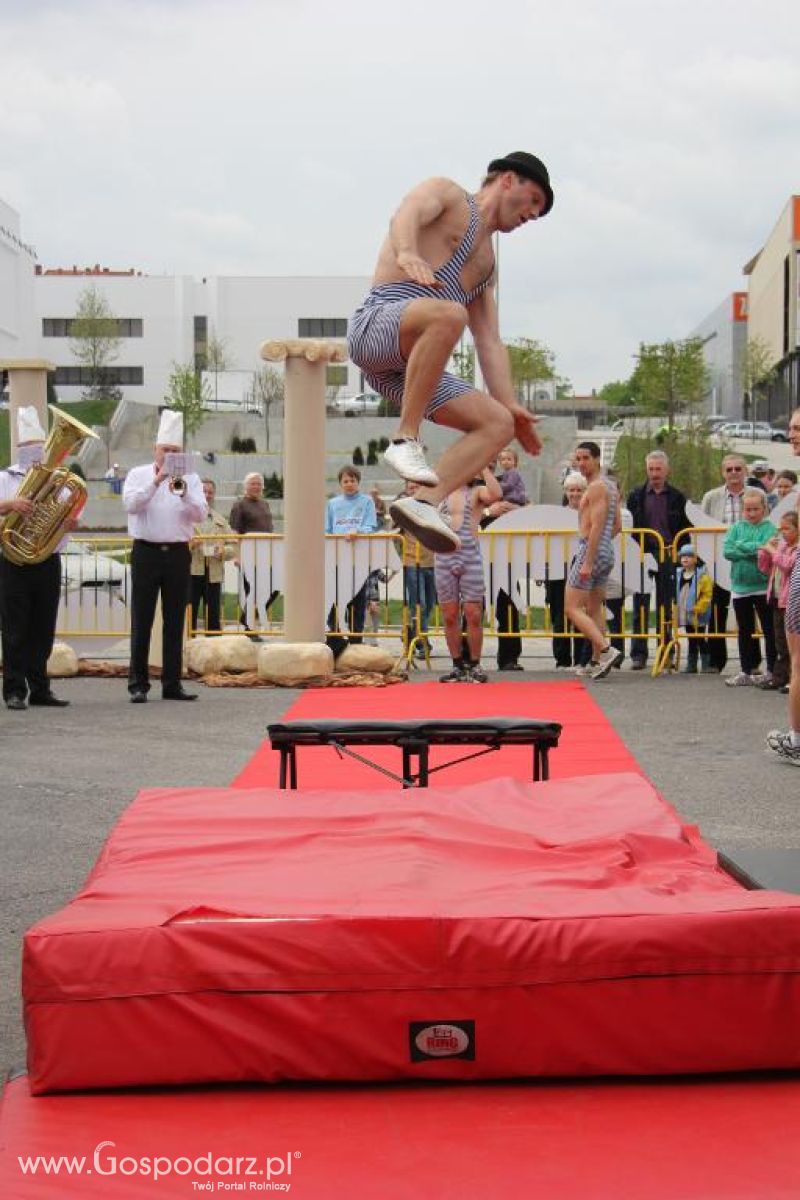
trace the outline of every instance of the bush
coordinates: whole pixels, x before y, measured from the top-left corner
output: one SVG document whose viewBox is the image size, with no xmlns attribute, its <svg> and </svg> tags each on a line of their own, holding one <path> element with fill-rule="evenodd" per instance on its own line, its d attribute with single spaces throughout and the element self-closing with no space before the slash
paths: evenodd
<svg viewBox="0 0 800 1200">
<path fill-rule="evenodd" d="M 237 435 L 233 435 L 230 440 L 230 449 L 232 453 L 253 454 L 257 452 L 256 443 L 254 437 L 247 437 L 241 438 Z"/>
<path fill-rule="evenodd" d="M 79 462 L 75 461 L 69 464 L 68 470 L 73 474 L 85 481 L 86 477 L 85 472 L 82 466 Z"/>
<path fill-rule="evenodd" d="M 362 450 L 360 446 L 356 446 L 353 451 L 352 460 L 353 465 L 358 466 L 364 466 L 364 458 Z"/>
<path fill-rule="evenodd" d="M 378 462 L 378 448 L 376 440 L 373 439 L 368 442 L 368 449 L 366 461 L 367 465 L 376 465 Z"/>
<path fill-rule="evenodd" d="M 383 435 L 379 440 L 378 445 L 379 451 L 382 453 L 387 449 L 390 444 L 390 440 Z"/>
<path fill-rule="evenodd" d="M 276 473 L 274 473 L 269 476 L 264 476 L 264 497 L 268 499 L 282 499 L 284 492 L 283 478 Z"/>
</svg>

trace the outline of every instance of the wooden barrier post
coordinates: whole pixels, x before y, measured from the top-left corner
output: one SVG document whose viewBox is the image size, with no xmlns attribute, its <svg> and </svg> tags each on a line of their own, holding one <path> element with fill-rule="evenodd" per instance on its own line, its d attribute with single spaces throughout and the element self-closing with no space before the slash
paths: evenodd
<svg viewBox="0 0 800 1200">
<path fill-rule="evenodd" d="M 285 362 L 284 447 L 284 641 L 288 643 L 325 642 L 325 580 L 324 517 L 326 500 L 325 407 L 326 368 L 328 364 L 346 362 L 347 354 L 344 344 L 306 339 L 290 339 L 262 343 L 262 359 Z"/>
</svg>

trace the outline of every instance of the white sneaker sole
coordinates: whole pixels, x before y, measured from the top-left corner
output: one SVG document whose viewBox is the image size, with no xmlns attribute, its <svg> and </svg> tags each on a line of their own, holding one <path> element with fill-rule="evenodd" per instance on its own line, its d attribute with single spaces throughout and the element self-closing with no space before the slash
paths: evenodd
<svg viewBox="0 0 800 1200">
<path fill-rule="evenodd" d="M 389 506 L 389 515 L 398 527 L 414 536 L 422 545 L 435 553 L 447 554 L 457 551 L 461 545 L 460 539 L 446 524 L 433 506 L 417 502 L 418 508 L 409 510 L 401 500 L 393 503 Z M 429 509 L 430 516 L 423 510 Z"/>
<path fill-rule="evenodd" d="M 598 669 L 590 671 L 590 678 L 597 679 L 605 678 L 610 672 L 616 663 L 622 660 L 622 652 L 616 648 L 612 648 L 612 652 L 606 662 L 599 665 Z"/>
<path fill-rule="evenodd" d="M 437 486 L 440 481 L 438 476 L 426 463 L 416 466 L 404 462 L 402 447 L 390 445 L 383 454 L 383 460 L 400 478 L 429 486 Z M 395 462 L 396 457 L 399 461 Z"/>
</svg>

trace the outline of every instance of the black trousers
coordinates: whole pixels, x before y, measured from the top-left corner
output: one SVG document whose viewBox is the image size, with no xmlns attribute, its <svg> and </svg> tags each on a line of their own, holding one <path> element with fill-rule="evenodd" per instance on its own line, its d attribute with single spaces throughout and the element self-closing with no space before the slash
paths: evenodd
<svg viewBox="0 0 800 1200">
<path fill-rule="evenodd" d="M 754 674 L 762 664 L 760 639 L 753 636 L 756 631 L 755 617 L 757 613 L 764 637 L 767 670 L 771 673 L 775 662 L 776 653 L 773 624 L 773 610 L 764 595 L 752 595 L 733 598 L 733 605 L 737 622 L 741 670 L 746 674 Z"/>
<path fill-rule="evenodd" d="M 666 643 L 671 640 L 671 620 L 675 581 L 675 568 L 671 561 L 667 560 L 659 564 L 655 577 L 656 627 L 656 636 L 660 630 L 662 612 L 664 616 L 665 636 Z M 636 634 L 647 634 L 649 629 L 650 593 L 635 593 L 633 599 L 632 632 Z M 637 637 L 630 640 L 630 660 L 647 662 L 649 641 L 647 637 Z"/>
<path fill-rule="evenodd" d="M 162 690 L 177 688 L 180 684 L 185 610 L 189 596 L 189 587 L 191 555 L 187 543 L 157 544 L 136 540 L 133 545 L 131 561 L 131 648 L 129 674 L 129 690 L 149 691 L 149 675 L 148 664 L 152 627 L 158 598 L 161 597 L 163 625 L 162 658 Z"/>
<path fill-rule="evenodd" d="M 506 636 L 498 637 L 497 658 L 498 667 L 502 667 L 517 663 L 522 653 L 522 641 L 520 637 L 514 635 L 519 633 L 520 626 L 518 609 L 511 599 L 509 593 L 501 589 L 497 594 L 495 612 L 498 633 Z"/>
<path fill-rule="evenodd" d="M 731 592 L 714 583 L 712 595 L 712 610 L 710 623 L 707 630 L 711 633 L 725 633 L 731 597 Z M 727 664 L 727 646 L 725 636 L 708 638 L 709 656 L 709 662 L 712 667 L 721 672 Z"/>
<path fill-rule="evenodd" d="M 211 582 L 206 569 L 202 575 L 191 575 L 191 587 L 190 591 L 192 628 L 196 631 L 201 603 L 204 611 L 204 622 L 206 632 L 213 631 L 221 631 L 221 594 L 222 586 L 221 582 Z"/>
<path fill-rule="evenodd" d="M 3 696 L 5 700 L 15 696 L 24 699 L 29 695 L 40 698 L 50 692 L 46 665 L 53 648 L 60 595 L 61 573 L 61 558 L 56 552 L 40 564 L 18 565 L 5 558 L 0 558 L 0 620 L 2 624 Z"/>
</svg>

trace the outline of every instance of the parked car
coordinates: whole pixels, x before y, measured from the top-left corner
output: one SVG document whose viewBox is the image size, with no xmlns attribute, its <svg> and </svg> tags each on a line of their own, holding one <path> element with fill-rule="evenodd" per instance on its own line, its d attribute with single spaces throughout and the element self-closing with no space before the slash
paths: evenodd
<svg viewBox="0 0 800 1200">
<path fill-rule="evenodd" d="M 377 415 L 383 402 L 382 396 L 372 393 L 362 393 L 354 396 L 337 397 L 330 405 L 331 410 L 349 416 L 353 416 L 358 414 Z"/>
<path fill-rule="evenodd" d="M 788 442 L 787 434 L 783 431 L 774 427 L 767 422 L 738 421 L 726 423 L 719 427 L 717 433 L 723 438 L 739 438 L 750 441 L 763 441 Z"/>
<path fill-rule="evenodd" d="M 124 600 L 128 595 L 129 575 L 129 568 L 107 553 L 96 552 L 92 546 L 84 542 L 70 541 L 61 552 L 62 572 L 62 588 L 66 591 L 81 589 L 105 589 Z"/>
</svg>

